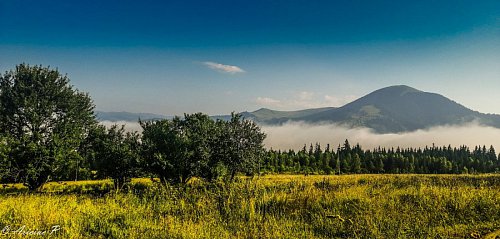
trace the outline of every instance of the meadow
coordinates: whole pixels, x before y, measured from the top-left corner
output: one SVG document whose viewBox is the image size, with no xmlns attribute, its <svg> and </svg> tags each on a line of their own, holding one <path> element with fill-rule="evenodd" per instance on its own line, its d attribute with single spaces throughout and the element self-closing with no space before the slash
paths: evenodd
<svg viewBox="0 0 500 239">
<path fill-rule="evenodd" d="M 495 174 L 479 175 L 345 175 L 341 176 L 299 175 L 269 175 L 258 177 L 240 177 L 233 183 L 210 183 L 194 179 L 184 186 L 162 186 L 147 179 L 134 179 L 127 188 L 115 192 L 111 180 L 48 183 L 40 192 L 29 192 L 22 186 L 15 184 L 5 184 L 0 189 L 0 238 L 87 238 L 497 238 L 495 231 L 500 230 L 500 175 Z"/>
</svg>

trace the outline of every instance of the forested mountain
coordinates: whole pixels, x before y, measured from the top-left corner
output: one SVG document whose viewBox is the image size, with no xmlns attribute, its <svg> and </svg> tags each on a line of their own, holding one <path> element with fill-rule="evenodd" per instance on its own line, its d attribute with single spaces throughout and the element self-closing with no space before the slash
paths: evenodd
<svg viewBox="0 0 500 239">
<path fill-rule="evenodd" d="M 306 117 L 314 115 L 320 113 L 336 109 L 337 108 L 331 107 L 326 107 L 324 108 L 319 108 L 309 109 L 294 111 L 281 111 L 271 110 L 266 108 L 262 108 L 253 112 L 243 112 L 242 115 L 247 118 L 257 121 L 261 123 L 270 124 L 278 124 L 286 122 L 290 120 L 300 120 Z"/>
<path fill-rule="evenodd" d="M 251 112 L 242 112 L 243 116 L 260 124 L 266 124 L 270 125 L 281 124 L 291 121 L 300 121 L 308 123 L 335 123 L 350 127 L 368 127 L 379 133 L 394 133 L 410 131 L 444 125 L 458 125 L 475 121 L 484 125 L 500 128 L 500 115 L 484 114 L 467 108 L 439 94 L 421 91 L 405 85 L 398 85 L 380 89 L 369 94 L 339 108 L 330 107 L 292 111 L 278 111 L 264 108 Z M 152 114 L 139 114 L 124 112 L 97 112 L 98 118 L 102 120 L 119 121 L 136 121 L 140 118 L 144 120 L 169 118 L 165 116 Z M 226 115 L 212 116 L 212 118 L 225 120 L 231 117 Z"/>
<path fill-rule="evenodd" d="M 323 108 L 316 112 L 307 111 L 311 114 L 300 115 L 292 114 L 294 117 L 281 116 L 291 112 L 280 112 L 280 117 L 270 118 L 269 115 L 273 115 L 275 111 L 267 112 L 266 117 L 262 118 L 257 114 L 252 114 L 254 120 L 263 123 L 280 123 L 288 121 L 301 121 L 309 123 L 317 123 L 324 122 L 341 124 L 350 127 L 368 127 L 379 133 L 393 133 L 418 130 L 441 125 L 457 125 L 474 121 L 486 125 L 496 127 L 500 127 L 500 115 L 483 114 L 465 107 L 441 95 L 434 93 L 425 92 L 403 85 L 382 88 L 341 107 L 337 108 Z M 304 111 L 294 111 L 297 112 L 306 112 Z"/>
<path fill-rule="evenodd" d="M 348 104 L 340 108 L 327 111 L 304 117 L 300 119 L 309 122 L 319 122 L 324 121 L 340 123 L 352 127 L 366 127 L 371 128 L 380 133 L 389 133 L 409 131 L 428 128 L 433 126 L 446 125 L 456 125 L 477 120 L 483 123 L 487 123 L 486 115 L 480 113 L 469 109 L 443 96 L 438 94 L 420 91 L 407 86 L 400 85 L 388 87 L 375 91 Z M 499 120 L 498 115 L 489 120 Z"/>
</svg>

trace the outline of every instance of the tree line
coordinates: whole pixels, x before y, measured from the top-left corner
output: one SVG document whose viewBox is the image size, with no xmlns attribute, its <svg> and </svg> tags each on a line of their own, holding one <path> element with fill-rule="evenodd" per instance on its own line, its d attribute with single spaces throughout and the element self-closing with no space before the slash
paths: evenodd
<svg viewBox="0 0 500 239">
<path fill-rule="evenodd" d="M 76 89 L 71 85 L 68 77 L 60 74 L 57 69 L 19 64 L 15 69 L 0 75 L 0 183 L 22 183 L 31 190 L 38 190 L 48 181 L 112 178 L 116 188 L 121 188 L 134 177 L 150 177 L 164 184 L 184 184 L 194 177 L 211 181 L 218 180 L 232 181 L 237 174 L 253 175 L 258 172 L 339 174 L 358 173 L 476 173 L 499 172 L 500 163 L 493 147 L 477 147 L 472 151 L 464 146 L 457 148 L 432 146 L 421 149 L 386 149 L 364 150 L 358 145 L 352 147 L 347 140 L 335 150 L 328 145 L 323 150 L 320 144 L 312 145 L 297 152 L 293 150 L 283 151 L 265 150 L 263 143 L 266 136 L 253 121 L 243 119 L 241 115 L 233 113 L 230 120 L 215 120 L 203 113 L 189 114 L 171 119 L 151 121 L 139 121 L 143 133 L 127 132 L 124 127 L 116 125 L 107 128 L 97 122 L 94 112 L 94 105 L 89 95 Z"/>
<path fill-rule="evenodd" d="M 406 173 L 429 174 L 450 174 L 473 173 L 487 173 L 500 172 L 500 153 L 497 157 L 494 147 L 477 146 L 471 151 L 468 146 L 454 147 L 448 146 L 438 147 L 434 146 L 422 148 L 391 148 L 387 149 L 379 147 L 372 150 L 363 150 L 359 144 L 352 147 L 347 139 L 343 145 L 339 145 L 336 150 L 331 149 L 329 144 L 323 150 L 319 143 L 312 145 L 307 149 L 306 144 L 298 153 L 293 150 L 283 151 L 269 150 L 263 162 L 263 171 L 277 173 L 297 173 L 338 174 L 361 173 Z"/>
</svg>

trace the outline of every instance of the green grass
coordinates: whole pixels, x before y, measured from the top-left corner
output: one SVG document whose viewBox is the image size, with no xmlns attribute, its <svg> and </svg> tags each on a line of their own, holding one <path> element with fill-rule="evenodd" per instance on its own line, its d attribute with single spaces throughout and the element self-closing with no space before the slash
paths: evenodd
<svg viewBox="0 0 500 239">
<path fill-rule="evenodd" d="M 14 230 L 23 226 L 30 230 L 46 231 L 56 224 L 62 229 L 49 238 L 478 238 L 500 229 L 500 175 L 371 175 L 315 176 L 273 175 L 259 178 L 239 178 L 238 182 L 230 185 L 205 183 L 199 180 L 192 180 L 188 186 L 163 188 L 147 179 L 135 179 L 129 189 L 118 192 L 112 191 L 111 181 L 51 182 L 40 193 L 28 193 L 19 185 L 8 185 L 0 190 L 0 229 L 8 226 Z M 15 233 L 3 237 L 16 237 Z"/>
</svg>

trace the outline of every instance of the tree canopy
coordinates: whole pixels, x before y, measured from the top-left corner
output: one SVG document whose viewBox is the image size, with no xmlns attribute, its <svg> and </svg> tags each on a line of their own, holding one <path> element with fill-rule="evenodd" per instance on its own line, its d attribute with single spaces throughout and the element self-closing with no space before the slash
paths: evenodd
<svg viewBox="0 0 500 239">
<path fill-rule="evenodd" d="M 254 174 L 258 168 L 258 164 L 264 153 L 263 142 L 266 136 L 253 121 L 242 119 L 242 115 L 233 113 L 231 119 L 228 121 L 218 121 L 219 129 L 220 129 L 214 143 L 213 150 L 214 155 L 213 156 L 215 161 L 221 162 L 226 166 L 229 173 L 230 179 L 233 179 L 237 172 L 242 172 L 248 174 Z"/>
<path fill-rule="evenodd" d="M 205 114 L 198 113 L 193 115 L 186 114 L 184 118 L 176 117 L 171 120 L 166 120 L 141 122 L 143 129 L 142 137 L 143 155 L 147 168 L 157 176 L 163 182 L 184 183 L 195 176 L 212 180 L 221 176 L 221 172 L 228 171 L 231 180 L 235 174 L 241 172 L 249 174 L 256 172 L 257 163 L 264 151 L 262 142 L 265 136 L 253 122 L 242 119 L 240 114 L 233 114 L 231 120 L 226 122 L 221 120 L 215 121 Z"/>
<path fill-rule="evenodd" d="M 91 162 L 91 168 L 96 171 L 98 178 L 105 178 L 109 177 L 113 179 L 115 188 L 119 189 L 124 186 L 124 184 L 130 181 L 132 177 L 138 175 L 140 164 L 140 154 L 139 134 L 136 132 L 126 132 L 124 126 L 114 125 L 107 129 L 104 126 L 100 125 L 93 130 L 92 130 L 89 136 L 91 139 L 91 146 L 90 153 L 87 153 L 87 156 Z"/>
<path fill-rule="evenodd" d="M 56 70 L 40 66 L 31 66 L 24 64 L 19 64 L 16 68 L 0 76 L 0 134 L 7 138 L 9 143 L 9 156 L 3 161 L 9 161 L 9 176 L 23 183 L 31 189 L 36 189 L 40 187 L 53 176 L 64 174 L 69 162 L 80 157 L 78 150 L 80 144 L 87 134 L 89 129 L 97 123 L 93 112 L 94 106 L 89 94 L 78 91 L 71 86 L 68 77 L 62 75 Z"/>
</svg>

